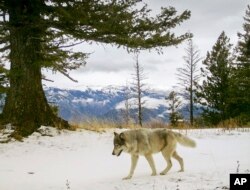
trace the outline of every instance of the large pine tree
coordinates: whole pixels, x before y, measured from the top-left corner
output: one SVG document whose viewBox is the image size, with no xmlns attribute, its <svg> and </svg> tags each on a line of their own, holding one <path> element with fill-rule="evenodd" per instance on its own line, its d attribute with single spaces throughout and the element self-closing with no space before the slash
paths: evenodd
<svg viewBox="0 0 250 190">
<path fill-rule="evenodd" d="M 229 117 L 229 112 L 228 108 L 230 99 L 229 97 L 230 87 L 230 80 L 232 65 L 232 57 L 230 51 L 232 46 L 229 42 L 229 38 L 222 32 L 219 37 L 217 41 L 213 47 L 211 52 L 208 52 L 206 57 L 203 63 L 204 67 L 202 70 L 202 75 L 204 78 L 202 85 L 200 86 L 199 93 L 197 94 L 205 108 L 203 114 L 206 121 L 211 124 L 216 124 L 223 121 Z"/>
<path fill-rule="evenodd" d="M 24 136 L 29 135 L 41 125 L 47 125 L 66 127 L 68 123 L 54 115 L 46 99 L 42 86 L 42 79 L 41 68 L 47 68 L 59 72 L 70 78 L 68 70 L 75 69 L 85 63 L 86 55 L 82 52 L 73 52 L 70 48 L 74 45 L 83 42 L 94 42 L 107 43 L 132 49 L 144 49 L 159 48 L 178 44 L 190 37 L 189 32 L 179 36 L 175 36 L 172 29 L 190 17 L 190 11 L 185 11 L 178 15 L 174 7 L 162 8 L 161 13 L 152 18 L 149 8 L 139 0 L 86 0 L 82 1 L 76 0 L 2 0 L 0 3 L 0 49 L 3 56 L 6 52 L 10 62 L 9 82 L 10 86 L 8 91 L 5 105 L 1 119 L 5 123 L 11 123 L 17 127 L 15 131 Z"/>
<path fill-rule="evenodd" d="M 234 73 L 232 83 L 232 87 L 231 110 L 232 117 L 236 117 L 241 120 L 239 121 L 243 124 L 249 122 L 250 122 L 250 5 L 248 5 L 244 19 L 245 23 L 243 25 L 243 33 L 238 33 L 239 39 L 238 46 L 237 44 L 236 51 L 236 66 L 233 73 Z"/>
</svg>

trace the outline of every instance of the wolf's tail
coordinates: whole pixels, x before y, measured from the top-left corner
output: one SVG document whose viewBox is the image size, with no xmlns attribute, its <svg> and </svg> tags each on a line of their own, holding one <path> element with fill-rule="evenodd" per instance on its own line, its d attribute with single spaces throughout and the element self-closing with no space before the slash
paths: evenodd
<svg viewBox="0 0 250 190">
<path fill-rule="evenodd" d="M 183 135 L 179 133 L 175 133 L 177 132 L 173 133 L 175 134 L 178 144 L 179 143 L 184 146 L 188 147 L 192 147 L 192 148 L 196 147 L 196 142 L 188 137 Z"/>
</svg>

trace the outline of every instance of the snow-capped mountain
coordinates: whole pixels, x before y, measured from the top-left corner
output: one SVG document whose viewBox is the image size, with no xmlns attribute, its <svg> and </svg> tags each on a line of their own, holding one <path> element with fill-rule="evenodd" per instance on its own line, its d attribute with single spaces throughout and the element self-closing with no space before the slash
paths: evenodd
<svg viewBox="0 0 250 190">
<path fill-rule="evenodd" d="M 124 117 L 126 98 L 128 101 L 130 117 L 136 121 L 137 117 L 136 116 L 137 114 L 136 99 L 133 95 L 131 88 L 123 87 L 119 87 L 107 86 L 109 87 L 102 88 L 86 87 L 81 90 L 71 90 L 61 89 L 53 87 L 47 87 L 44 89 L 47 98 L 50 104 L 59 107 L 59 115 L 64 119 L 69 121 L 73 121 L 77 122 L 82 121 L 87 118 L 96 118 L 115 121 L 119 122 L 123 120 L 125 116 Z M 146 102 L 143 106 L 143 118 L 144 122 L 152 120 L 162 120 L 167 122 L 169 121 L 168 104 L 164 98 L 169 95 L 169 91 L 149 90 L 143 94 L 142 102 Z M 187 109 L 188 105 L 186 101 L 182 99 L 183 106 L 182 104 L 181 112 L 184 118 L 188 120 L 188 113 Z M 0 113 L 2 109 L 4 104 L 5 94 L 0 94 Z M 200 114 L 201 110 L 194 110 L 194 115 L 196 116 Z"/>
<path fill-rule="evenodd" d="M 80 121 L 86 118 L 96 118 L 112 120 L 116 121 L 120 121 L 124 118 L 124 113 L 126 98 L 128 96 L 130 97 L 128 101 L 130 109 L 130 116 L 136 120 L 136 106 L 135 99 L 132 94 L 132 90 L 125 87 L 115 87 L 109 86 L 105 88 L 85 88 L 81 90 L 69 90 L 54 88 L 50 87 L 45 89 L 45 93 L 50 103 L 59 107 L 59 115 L 63 118 L 70 121 Z M 164 121 L 168 121 L 168 112 L 167 107 L 168 105 L 165 99 L 169 92 L 160 91 L 154 90 L 150 90 L 142 94 L 144 103 L 143 114 L 144 121 L 149 121 L 153 119 L 160 119 Z M 182 110 L 182 113 L 186 119 L 188 114 L 185 110 L 185 103 Z"/>
</svg>

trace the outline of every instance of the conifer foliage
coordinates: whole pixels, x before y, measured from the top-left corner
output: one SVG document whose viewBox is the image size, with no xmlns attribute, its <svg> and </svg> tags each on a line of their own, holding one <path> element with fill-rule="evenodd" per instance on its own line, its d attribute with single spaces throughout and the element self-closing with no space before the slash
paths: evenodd
<svg viewBox="0 0 250 190">
<path fill-rule="evenodd" d="M 232 95 L 231 105 L 230 105 L 232 117 L 238 117 L 238 118 L 243 124 L 249 122 L 250 122 L 250 5 L 248 5 L 244 19 L 243 29 L 243 33 L 238 33 L 239 40 L 237 45 L 236 48 L 236 63 L 233 71 L 232 90 Z"/>
<path fill-rule="evenodd" d="M 45 97 L 41 81 L 44 77 L 41 73 L 41 68 L 46 68 L 63 74 L 67 77 L 73 80 L 68 73 L 69 70 L 76 69 L 85 64 L 85 60 L 87 55 L 83 52 L 74 52 L 71 47 L 80 43 L 85 42 L 90 43 L 94 42 L 105 43 L 126 47 L 130 50 L 135 49 L 150 49 L 155 48 L 159 50 L 163 47 L 178 44 L 191 36 L 187 33 L 177 36 L 170 30 L 190 18 L 190 11 L 185 11 L 178 15 L 174 7 L 162 8 L 160 13 L 153 18 L 150 14 L 150 8 L 140 0 L 86 0 L 82 1 L 76 0 L 2 0 L 0 3 L 0 47 L 1 55 L 9 59 L 10 65 L 9 79 L 10 87 L 7 92 L 7 96 L 1 119 L 3 123 L 11 123 L 17 127 L 15 131 L 24 136 L 29 135 L 41 125 L 48 125 L 62 127 L 68 127 L 68 123 L 54 115 Z"/>
<path fill-rule="evenodd" d="M 168 103 L 169 109 L 168 107 L 169 113 L 169 119 L 172 126 L 177 126 L 178 122 L 178 120 L 183 119 L 182 115 L 180 111 L 180 109 L 182 105 L 182 103 L 179 97 L 178 98 L 178 94 L 174 91 L 171 91 L 167 97 L 165 98 Z"/>
<path fill-rule="evenodd" d="M 232 62 L 233 60 L 231 54 L 231 50 L 232 44 L 230 44 L 229 39 L 223 31 L 219 37 L 217 41 L 210 52 L 208 52 L 206 57 L 203 63 L 204 67 L 202 70 L 202 76 L 204 79 L 199 89 L 199 93 L 197 94 L 200 100 L 204 107 L 203 115 L 205 119 L 208 123 L 215 124 L 225 120 L 230 116 L 228 107 L 230 102 L 230 96 L 229 98 L 230 90 L 230 84 L 232 68 Z"/>
</svg>

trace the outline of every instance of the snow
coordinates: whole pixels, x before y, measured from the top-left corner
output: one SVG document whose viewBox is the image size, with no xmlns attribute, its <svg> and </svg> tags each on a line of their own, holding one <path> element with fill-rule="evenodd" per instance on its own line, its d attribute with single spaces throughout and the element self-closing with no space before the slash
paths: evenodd
<svg viewBox="0 0 250 190">
<path fill-rule="evenodd" d="M 146 103 L 142 106 L 149 109 L 156 109 L 162 105 L 165 106 L 166 102 L 162 97 L 162 99 L 158 99 L 147 96 L 143 97 L 142 98 L 142 102 L 144 102 Z M 135 98 L 130 98 L 129 100 L 130 108 L 137 108 L 137 99 Z M 120 102 L 116 105 L 116 109 L 125 109 L 125 100 Z"/>
<path fill-rule="evenodd" d="M 153 109 L 157 109 L 159 106 L 164 105 L 166 106 L 166 102 L 163 98 L 161 99 L 152 98 L 147 96 L 145 97 L 144 98 L 143 96 L 142 101 L 145 101 L 145 107 L 148 108 Z"/>
<path fill-rule="evenodd" d="M 116 157 L 111 155 L 113 147 L 113 131 L 109 131 L 104 133 L 97 133 L 83 130 L 73 131 L 56 131 L 43 126 L 39 133 L 35 133 L 28 138 L 21 142 L 12 141 L 6 144 L 0 144 L 0 190 L 64 190 L 68 189 L 77 190 L 164 190 L 193 190 L 202 189 L 206 190 L 229 189 L 229 173 L 236 173 L 237 169 L 241 173 L 250 173 L 250 129 L 245 129 L 226 131 L 219 129 L 215 129 L 193 130 L 187 131 L 187 135 L 196 140 L 197 146 L 195 149 L 178 146 L 177 149 L 180 155 L 184 158 L 185 168 L 185 172 L 178 173 L 179 166 L 177 162 L 173 159 L 173 167 L 166 176 L 158 176 L 150 177 L 151 170 L 144 157 L 140 158 L 132 180 L 121 180 L 129 173 L 130 163 L 130 158 L 128 154 L 122 153 L 120 157 Z M 166 166 L 165 162 L 160 153 L 156 154 L 154 158 L 158 173 Z"/>
<path fill-rule="evenodd" d="M 125 100 L 120 102 L 115 106 L 115 109 L 125 109 Z M 131 108 L 135 108 L 136 106 L 137 105 L 131 103 L 133 102 L 135 102 L 135 99 L 131 99 L 133 98 L 129 99 L 129 102 L 132 102 L 129 104 L 131 104 L 130 107 Z"/>
<path fill-rule="evenodd" d="M 72 102 L 77 103 L 85 104 L 89 104 L 94 102 L 94 99 L 92 98 L 77 98 L 79 99 L 75 98 L 72 100 Z"/>
</svg>

